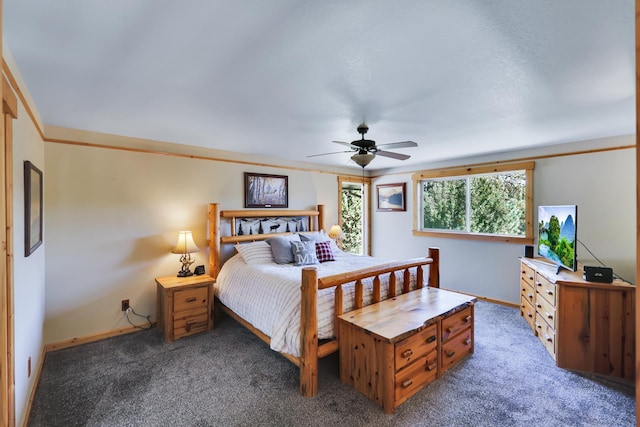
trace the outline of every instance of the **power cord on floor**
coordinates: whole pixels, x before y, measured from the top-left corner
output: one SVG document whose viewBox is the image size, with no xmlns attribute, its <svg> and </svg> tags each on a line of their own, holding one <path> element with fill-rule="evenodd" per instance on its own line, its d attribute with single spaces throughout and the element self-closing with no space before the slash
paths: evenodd
<svg viewBox="0 0 640 427">
<path fill-rule="evenodd" d="M 145 316 L 137 313 L 135 311 L 132 307 L 129 307 L 125 310 L 125 314 L 129 323 L 136 328 L 144 330 L 149 330 L 153 328 L 153 324 L 150 319 L 150 315 Z M 148 327 L 144 327 L 139 325 L 134 324 L 129 317 L 129 313 L 132 313 L 137 316 L 140 317 L 146 318 L 149 324 L 149 326 Z"/>
</svg>

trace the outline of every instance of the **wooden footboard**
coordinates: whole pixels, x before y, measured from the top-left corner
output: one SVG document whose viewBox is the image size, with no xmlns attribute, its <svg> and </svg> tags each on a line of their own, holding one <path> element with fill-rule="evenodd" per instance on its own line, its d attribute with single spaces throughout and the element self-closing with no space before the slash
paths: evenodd
<svg viewBox="0 0 640 427">
<path fill-rule="evenodd" d="M 402 273 L 402 294 L 410 292 L 410 269 L 416 268 L 416 289 L 424 287 L 424 266 L 429 266 L 428 286 L 439 287 L 439 248 L 429 248 L 428 257 L 418 258 L 399 262 L 395 262 L 319 279 L 315 268 L 311 267 L 302 269 L 301 302 L 301 354 L 298 365 L 300 370 L 300 393 L 306 397 L 312 397 L 318 393 L 318 359 L 326 356 L 338 350 L 338 327 L 334 328 L 336 339 L 319 346 L 318 338 L 317 307 L 317 292 L 321 289 L 335 288 L 334 317 L 343 314 L 343 294 L 342 285 L 355 282 L 355 309 L 362 308 L 364 296 L 363 279 L 373 278 L 373 304 L 381 302 L 381 276 L 389 275 L 388 292 L 388 297 L 392 299 L 395 295 L 396 283 L 396 272 Z"/>
</svg>

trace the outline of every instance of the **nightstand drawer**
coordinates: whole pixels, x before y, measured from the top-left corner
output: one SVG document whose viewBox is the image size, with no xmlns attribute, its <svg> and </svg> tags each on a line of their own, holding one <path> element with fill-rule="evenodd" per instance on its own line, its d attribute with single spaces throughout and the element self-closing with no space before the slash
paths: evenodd
<svg viewBox="0 0 640 427">
<path fill-rule="evenodd" d="M 193 334 L 207 330 L 208 326 L 208 317 L 209 315 L 205 309 L 205 312 L 198 315 L 188 316 L 174 320 L 174 334 L 176 338 Z"/>
<path fill-rule="evenodd" d="M 429 352 L 435 349 L 437 345 L 437 324 L 434 324 L 406 339 L 397 343 L 395 346 L 395 371 L 399 370 L 413 361 L 418 359 Z"/>
<path fill-rule="evenodd" d="M 174 292 L 174 313 L 204 307 L 206 308 L 208 304 L 208 285 Z"/>
</svg>

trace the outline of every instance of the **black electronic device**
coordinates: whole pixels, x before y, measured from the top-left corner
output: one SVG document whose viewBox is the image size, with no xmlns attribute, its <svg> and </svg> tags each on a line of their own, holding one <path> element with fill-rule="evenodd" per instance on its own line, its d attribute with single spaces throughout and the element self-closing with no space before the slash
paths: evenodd
<svg viewBox="0 0 640 427">
<path fill-rule="evenodd" d="M 195 268 L 194 273 L 196 275 L 201 275 L 205 273 L 205 269 L 204 265 L 200 265 Z"/>
<path fill-rule="evenodd" d="M 612 268 L 595 266 L 584 266 L 583 271 L 583 279 L 587 281 L 593 282 L 604 283 L 613 283 L 613 272 Z"/>
<path fill-rule="evenodd" d="M 534 258 L 534 246 L 530 245 L 525 245 L 524 248 L 524 257 L 529 258 Z"/>
</svg>

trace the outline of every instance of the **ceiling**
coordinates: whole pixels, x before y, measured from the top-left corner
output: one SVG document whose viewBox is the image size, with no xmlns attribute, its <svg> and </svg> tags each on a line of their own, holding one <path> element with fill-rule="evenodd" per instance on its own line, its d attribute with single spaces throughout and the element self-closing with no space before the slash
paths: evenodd
<svg viewBox="0 0 640 427">
<path fill-rule="evenodd" d="M 344 1 L 242 0 L 3 0 L 4 38 L 45 124 L 259 155 L 284 160 L 359 168 L 346 153 L 308 158 L 312 154 L 341 151 L 345 148 L 332 142 L 360 139 L 355 127 L 363 121 L 371 127 L 367 136 L 380 144 L 411 139 L 420 146 L 395 150 L 412 156 L 404 162 L 379 156 L 366 168 L 374 170 L 518 149 L 635 133 L 634 0 L 357 0 Z"/>
</svg>

